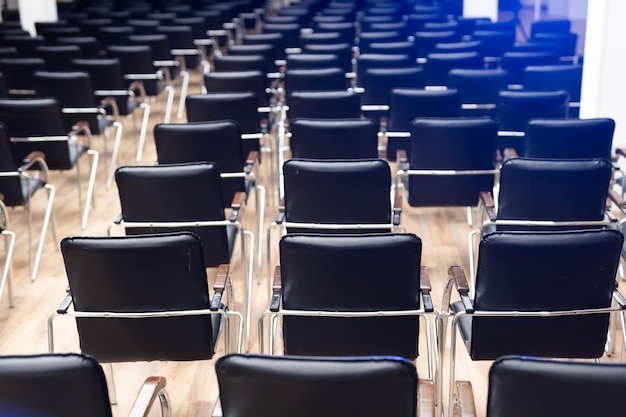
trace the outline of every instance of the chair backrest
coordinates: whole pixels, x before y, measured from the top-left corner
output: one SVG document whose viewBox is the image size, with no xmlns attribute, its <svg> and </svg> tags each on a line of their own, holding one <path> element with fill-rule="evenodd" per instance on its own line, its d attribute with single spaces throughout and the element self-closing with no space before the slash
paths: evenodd
<svg viewBox="0 0 626 417">
<path fill-rule="evenodd" d="M 415 32 L 415 42 L 417 49 L 418 57 L 427 57 L 430 53 L 434 52 L 435 45 L 439 43 L 446 43 L 461 41 L 460 36 L 454 31 L 447 30 L 443 31 L 422 31 Z"/>
<path fill-rule="evenodd" d="M 299 118 L 359 118 L 361 113 L 359 95 L 350 91 L 293 91 L 290 97 L 288 117 L 292 120 Z"/>
<path fill-rule="evenodd" d="M 171 233 L 172 234 L 113 237 L 69 237 L 62 240 L 61 247 L 75 310 L 98 312 L 152 312 L 209 309 L 210 300 L 200 238 L 191 233 Z M 212 317 L 208 316 L 131 319 L 99 318 L 77 318 L 77 322 L 81 351 L 94 357 L 101 362 L 120 362 L 162 360 L 198 360 L 211 358 L 214 353 L 215 326 Z"/>
<path fill-rule="evenodd" d="M 264 55 L 253 55 L 220 55 L 213 58 L 214 71 L 218 72 L 239 71 L 258 71 L 264 74 L 268 73 L 269 71 L 270 64 Z M 268 45 L 250 45 L 253 46 L 270 46 Z M 274 53 L 270 48 L 269 52 Z"/>
<path fill-rule="evenodd" d="M 36 48 L 36 52 L 37 56 L 43 58 L 45 61 L 46 68 L 51 71 L 66 71 L 70 69 L 70 61 L 73 59 L 77 59 L 81 57 L 81 49 L 76 45 L 47 45 L 45 46 L 40 46 Z"/>
<path fill-rule="evenodd" d="M 338 223 L 375 223 L 384 224 L 391 222 L 391 207 L 390 196 L 391 178 L 389 164 L 382 160 L 329 160 L 331 161 L 291 159 L 283 165 L 285 193 L 285 215 L 288 222 Z"/>
<path fill-rule="evenodd" d="M 497 124 L 493 119 L 483 118 L 418 118 L 412 121 L 410 170 L 452 170 L 456 171 L 471 170 L 491 170 L 495 168 L 497 132 Z M 496 174 L 464 175 L 409 175 L 408 203 L 412 206 L 476 206 L 480 191 L 492 191 Z"/>
<path fill-rule="evenodd" d="M 268 106 L 268 98 L 265 92 L 265 87 L 266 83 L 264 74 L 259 71 L 228 71 L 226 72 L 208 72 L 203 75 L 203 82 L 207 92 L 212 93 L 239 92 L 253 92 L 257 100 L 258 106 Z"/>
<path fill-rule="evenodd" d="M 449 53 L 433 52 L 428 55 L 428 60 L 426 64 L 427 82 L 430 85 L 437 85 L 444 86 L 448 85 L 448 80 L 449 72 L 454 69 L 480 69 L 484 67 L 483 58 L 478 52 L 465 52 Z"/>
<path fill-rule="evenodd" d="M 390 104 L 391 90 L 395 88 L 424 88 L 426 84 L 426 76 L 423 68 L 413 67 L 405 68 L 371 68 L 366 71 L 364 76 L 363 85 L 365 92 L 363 96 L 363 104 Z"/>
<path fill-rule="evenodd" d="M 395 54 L 382 54 L 363 54 L 358 56 L 357 61 L 357 82 L 358 86 L 363 86 L 367 71 L 372 68 L 408 68 L 416 66 L 415 60 L 408 55 L 403 54 L 399 55 Z"/>
<path fill-rule="evenodd" d="M 68 145 L 68 133 L 65 128 L 62 117 L 61 109 L 58 102 L 55 98 L 46 98 L 42 99 L 22 99 L 16 100 L 6 99 L 0 100 L 0 119 L 6 126 L 11 138 L 46 137 L 55 136 L 58 140 L 48 141 L 23 141 L 10 143 L 14 161 L 22 161 L 30 152 L 40 151 L 45 154 L 48 167 L 53 170 L 63 170 L 72 168 L 73 164 Z M 38 123 L 33 123 L 34 119 Z"/>
<path fill-rule="evenodd" d="M 157 157 L 159 164 L 173 164 L 193 162 L 213 162 L 217 164 L 221 173 L 242 173 L 244 169 L 244 159 L 241 132 L 237 123 L 231 120 L 223 120 L 222 121 L 194 122 L 179 124 L 168 124 L 162 123 L 155 126 L 153 133 L 156 147 Z M 229 207 L 236 192 L 245 191 L 245 184 L 243 176 L 232 178 L 222 178 L 222 201 L 225 206 Z"/>
<path fill-rule="evenodd" d="M 506 71 L 499 69 L 488 70 L 476 69 L 452 69 L 448 75 L 448 87 L 458 90 L 460 97 L 461 104 L 493 104 L 495 108 L 499 98 L 499 91 L 507 89 L 507 76 Z"/>
<path fill-rule="evenodd" d="M 246 355 L 228 355 L 216 361 L 216 370 L 220 391 L 220 399 L 224 416 L 234 416 L 287 417 L 291 416 L 312 417 L 323 415 L 331 409 L 339 415 L 356 415 L 367 417 L 384 415 L 392 417 L 414 417 L 417 413 L 417 375 L 414 365 L 408 361 L 393 357 L 343 358 L 316 358 Z M 363 401 L 364 397 L 372 400 Z"/>
<path fill-rule="evenodd" d="M 613 167 L 609 161 L 602 159 L 567 160 L 557 159 L 513 158 L 504 162 L 501 169 L 497 219 L 506 220 L 551 220 L 555 221 L 600 220 L 604 219 L 608 189 Z"/>
<path fill-rule="evenodd" d="M 562 90 L 567 91 L 570 97 L 570 101 L 575 102 L 580 102 L 582 79 L 582 65 L 543 65 L 541 66 L 530 66 L 525 69 L 523 82 L 525 90 L 532 91 L 547 91 Z"/>
<path fill-rule="evenodd" d="M 0 58 L 0 71 L 4 75 L 8 89 L 10 94 L 15 93 L 10 90 L 14 90 L 16 95 L 22 95 L 23 93 L 17 91 L 22 90 L 26 92 L 34 90 L 33 83 L 33 74 L 37 71 L 45 70 L 45 61 L 41 58 L 24 58 L 18 57 L 16 58 Z"/>
<path fill-rule="evenodd" d="M 516 35 L 515 30 L 485 30 L 482 29 L 474 31 L 471 36 L 471 40 L 483 42 L 481 51 L 484 57 L 500 57 L 503 53 L 512 49 L 515 42 Z M 484 25 L 481 24 L 477 25 L 477 29 Z"/>
<path fill-rule="evenodd" d="M 626 385 L 626 365 L 619 363 L 588 363 L 572 361 L 567 362 L 529 357 L 510 357 L 497 359 L 490 367 L 487 412 L 486 417 L 499 417 L 521 415 L 541 417 L 548 417 L 556 415 L 565 415 L 573 417 L 582 417 L 592 415 L 615 415 L 620 413 L 623 408 L 621 396 Z"/>
<path fill-rule="evenodd" d="M 341 61 L 337 55 L 330 53 L 323 54 L 321 53 L 310 54 L 306 53 L 299 53 L 297 54 L 290 54 L 286 56 L 287 64 L 287 68 L 294 69 L 309 69 L 332 68 L 336 68 L 341 67 Z"/>
<path fill-rule="evenodd" d="M 379 127 L 377 122 L 371 119 L 308 119 L 303 118 L 294 120 L 289 124 L 292 135 L 290 139 L 290 147 L 293 158 L 324 159 L 365 159 L 378 157 L 378 135 Z"/>
<path fill-rule="evenodd" d="M 614 120 L 607 118 L 597 118 L 593 119 L 531 119 L 527 125 L 525 133 L 525 152 L 524 156 L 534 158 L 567 158 L 571 159 L 586 158 L 596 158 L 611 159 L 612 143 L 615 126 Z"/>
<path fill-rule="evenodd" d="M 82 58 L 98 58 L 102 49 L 102 46 L 100 42 L 96 37 L 92 36 L 63 36 L 58 38 L 54 41 L 58 44 L 63 45 L 77 45 L 81 50 Z"/>
<path fill-rule="evenodd" d="M 420 306 L 419 294 L 420 282 L 421 240 L 413 234 L 339 235 L 296 235 L 283 236 L 280 243 L 280 260 L 282 291 L 282 305 L 285 310 L 359 311 L 418 310 Z M 323 318 L 284 316 L 283 321 L 283 334 L 285 354 L 336 356 L 393 354 L 413 360 L 418 356 L 419 321 L 417 316 L 354 318 Z M 385 281 L 385 297 L 380 297 L 380 283 L 383 276 Z"/>
<path fill-rule="evenodd" d="M 523 84 L 524 80 L 524 71 L 526 67 L 532 66 L 555 65 L 559 64 L 559 57 L 552 52 L 546 51 L 524 51 L 518 52 L 515 51 L 511 52 L 505 52 L 501 58 L 501 67 L 508 72 L 508 84 Z"/>
<path fill-rule="evenodd" d="M 353 72 L 353 66 L 352 62 L 353 54 L 352 46 L 347 43 L 336 43 L 332 44 L 310 44 L 304 45 L 302 49 L 305 54 L 331 54 L 336 55 L 339 60 L 340 67 L 346 72 Z"/>
<path fill-rule="evenodd" d="M 275 53 L 273 59 L 285 59 L 285 41 L 283 35 L 280 33 L 264 33 L 262 34 L 247 34 L 243 36 L 242 40 L 244 45 L 249 45 L 268 44 L 272 45 Z"/>
<path fill-rule="evenodd" d="M 13 356 L 3 356 L 0 360 L 0 413 L 4 415 L 42 417 L 56 416 L 77 417 L 85 416 L 102 417 L 111 417 L 112 415 L 105 376 L 101 367 L 96 360 L 88 356 L 71 353 L 67 354 L 52 354 Z"/>
<path fill-rule="evenodd" d="M 334 68 L 304 69 L 289 69 L 285 72 L 284 79 L 284 85 L 286 93 L 288 97 L 295 91 L 320 91 L 345 90 L 348 84 L 344 72 L 341 68 Z"/>
<path fill-rule="evenodd" d="M 617 270 L 624 238 L 617 230 L 571 231 L 557 232 L 496 232 L 483 237 L 480 244 L 478 265 L 475 285 L 474 310 L 527 311 L 575 310 L 599 308 L 608 308 L 611 304 Z M 609 318 L 607 313 L 546 318 L 534 317 L 473 317 L 471 325 L 472 338 L 470 354 L 473 359 L 492 359 L 509 354 L 518 354 L 548 357 L 598 358 L 603 355 L 607 335 Z"/>
<path fill-rule="evenodd" d="M 16 175 L 4 175 L 0 176 L 0 192 L 3 196 L 3 202 L 7 207 L 25 205 L 26 201 L 24 193 L 22 189 L 21 180 L 18 174 L 18 167 L 13 158 L 11 148 L 10 137 L 6 125 L 0 121 L 0 172 L 7 174 L 12 173 Z"/>
</svg>

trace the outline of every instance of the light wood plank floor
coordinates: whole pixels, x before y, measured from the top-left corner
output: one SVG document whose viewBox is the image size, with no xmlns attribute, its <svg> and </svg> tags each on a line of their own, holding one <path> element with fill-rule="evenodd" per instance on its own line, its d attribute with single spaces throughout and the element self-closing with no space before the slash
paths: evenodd
<svg viewBox="0 0 626 417">
<path fill-rule="evenodd" d="M 10 229 L 17 233 L 17 245 L 13 265 L 15 308 L 9 309 L 6 294 L 0 301 L 0 355 L 47 353 L 46 320 L 64 297 L 67 281 L 58 242 L 48 234 L 38 280 L 31 282 L 28 274 L 27 229 L 25 217 L 21 209 L 11 209 L 10 214 Z M 126 416 L 142 380 L 151 375 L 167 376 L 173 415 L 183 417 L 205 417 L 210 413 L 218 392 L 212 361 L 185 363 L 164 362 L 121 364 L 114 365 L 119 404 L 114 407 L 114 416 Z M 460 265 L 468 269 L 467 235 L 470 228 L 466 225 L 465 209 L 417 209 L 406 207 L 401 222 L 423 240 L 423 264 L 430 268 L 435 305 L 439 309 L 447 268 L 451 265 Z M 107 155 L 101 155 L 95 194 L 97 207 L 92 210 L 87 229 L 81 230 L 79 224 L 76 178 L 73 172 L 53 173 L 50 181 L 58 188 L 55 204 L 58 238 L 75 235 L 104 236 L 111 221 L 120 213 L 116 187 L 105 189 Z M 470 379 L 474 385 L 479 414 L 484 415 L 486 399 L 486 382 L 489 363 L 470 363 L 465 352 L 459 351 L 458 379 Z M 260 273 L 256 274 L 254 282 L 250 352 L 258 352 L 256 318 L 268 305 L 269 284 L 264 265 Z M 58 319 L 55 328 L 57 351 L 79 351 L 74 322 L 69 319 Z M 132 122 L 128 119 L 125 123 L 124 145 L 119 164 L 134 164 L 138 132 L 134 131 Z M 156 160 L 151 126 L 163 119 L 163 105 L 161 101 L 153 104 L 150 129 L 143 160 L 143 164 L 153 164 Z M 265 228 L 276 215 L 276 194 L 268 176 L 269 163 L 261 166 L 261 181 L 268 189 L 268 201 L 266 207 Z M 44 198 L 40 195 L 32 202 L 36 231 L 43 213 Z M 234 275 L 238 301 L 235 309 L 242 311 L 242 289 L 238 277 L 240 265 L 236 261 Z M 426 377 L 425 345 L 421 346 L 422 355 L 417 362 L 420 375 Z M 200 92 L 200 74 L 195 73 L 188 93 Z M 103 151 L 102 138 L 95 138 L 94 148 Z M 87 163 L 82 163 L 82 172 L 85 180 L 88 169 Z M 623 360 L 621 349 L 611 360 Z M 273 250 L 272 266 L 276 264 L 277 250 Z M 252 220 L 252 210 L 248 210 L 247 219 Z M 218 356 L 224 354 L 221 344 Z"/>
</svg>

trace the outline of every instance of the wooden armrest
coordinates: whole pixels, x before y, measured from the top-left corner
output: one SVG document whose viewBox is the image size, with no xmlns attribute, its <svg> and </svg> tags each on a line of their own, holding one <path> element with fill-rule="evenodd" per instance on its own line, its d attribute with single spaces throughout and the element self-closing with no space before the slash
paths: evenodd
<svg viewBox="0 0 626 417">
<path fill-rule="evenodd" d="M 230 264 L 220 264 L 218 268 L 214 285 L 213 287 L 214 291 L 214 295 L 211 301 L 210 308 L 211 311 L 215 311 L 219 310 L 224 291 L 229 273 Z"/>
<path fill-rule="evenodd" d="M 472 386 L 469 381 L 455 381 L 455 396 L 456 400 L 454 405 L 455 409 L 454 411 L 454 415 L 460 417 L 476 417 L 476 411 Z"/>
<path fill-rule="evenodd" d="M 393 214 L 393 222 L 394 226 L 399 226 L 400 224 L 400 218 L 403 208 L 403 200 L 401 195 L 397 195 L 394 197 Z"/>
<path fill-rule="evenodd" d="M 420 266 L 420 292 L 421 292 L 424 305 L 424 310 L 427 312 L 433 312 L 434 308 L 430 292 L 431 292 L 431 283 L 427 266 Z"/>
<path fill-rule="evenodd" d="M 458 266 L 451 266 L 448 271 L 449 276 L 452 278 L 461 298 L 464 308 L 467 313 L 473 313 L 474 309 L 471 301 L 469 297 L 469 292 L 470 288 L 465 274 L 462 268 Z"/>
<path fill-rule="evenodd" d="M 270 307 L 270 311 L 274 312 L 278 312 L 280 307 L 281 285 L 281 273 L 280 264 L 275 267 L 273 278 L 272 287 L 272 295 Z"/>
<path fill-rule="evenodd" d="M 147 417 L 150 413 L 150 409 L 160 393 L 165 389 L 166 383 L 166 377 L 161 377 L 151 376 L 146 379 L 141 388 L 129 413 L 129 417 Z"/>
<path fill-rule="evenodd" d="M 614 190 L 609 190 L 608 193 L 608 197 L 610 201 L 620 208 L 625 208 L 626 206 L 626 200 L 623 199 L 619 193 Z"/>
<path fill-rule="evenodd" d="M 23 163 L 27 165 L 31 165 L 37 160 L 45 160 L 45 155 L 43 152 L 39 151 L 32 151 L 23 159 Z"/>
<path fill-rule="evenodd" d="M 435 417 L 435 393 L 434 384 L 432 380 L 423 379 L 419 379 L 418 384 L 418 411 L 417 415 L 420 417 Z"/>
<path fill-rule="evenodd" d="M 516 158 L 519 156 L 514 148 L 505 148 L 503 154 L 503 160 L 505 160 L 505 161 L 512 158 Z"/>
<path fill-rule="evenodd" d="M 236 192 L 234 196 L 231 204 L 232 212 L 229 221 L 233 222 L 237 221 L 241 208 L 245 201 L 245 197 L 246 197 L 244 192 Z"/>
<path fill-rule="evenodd" d="M 278 209 L 279 213 L 275 221 L 277 224 L 281 224 L 284 220 L 285 216 L 285 205 L 284 198 L 281 198 L 279 202 L 279 204 Z"/>
<path fill-rule="evenodd" d="M 407 171 L 409 169 L 407 153 L 404 149 L 400 149 L 398 150 L 397 151 L 397 160 L 400 167 L 403 171 Z"/>
<path fill-rule="evenodd" d="M 244 170 L 246 174 L 250 174 L 259 156 L 259 152 L 257 151 L 250 151 L 247 157 L 245 162 L 246 166 Z"/>
<path fill-rule="evenodd" d="M 479 195 L 479 200 L 484 206 L 486 210 L 488 216 L 491 221 L 496 221 L 497 215 L 495 209 L 495 204 L 491 193 L 485 191 L 481 191 Z"/>
</svg>

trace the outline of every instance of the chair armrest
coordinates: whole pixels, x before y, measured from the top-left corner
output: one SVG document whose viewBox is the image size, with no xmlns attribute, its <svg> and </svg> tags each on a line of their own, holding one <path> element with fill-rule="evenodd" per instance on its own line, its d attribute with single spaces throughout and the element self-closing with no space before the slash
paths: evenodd
<svg viewBox="0 0 626 417">
<path fill-rule="evenodd" d="M 479 202 L 483 204 L 490 220 L 491 221 L 496 221 L 497 215 L 495 209 L 495 204 L 493 200 L 492 195 L 488 192 L 482 191 L 479 195 Z"/>
<path fill-rule="evenodd" d="M 150 413 L 152 406 L 159 395 L 165 389 L 166 383 L 166 378 L 164 377 L 151 376 L 146 379 L 141 388 L 129 413 L 129 417 L 147 417 Z"/>
<path fill-rule="evenodd" d="M 397 195 L 394 197 L 393 214 L 393 225 L 395 226 L 399 226 L 400 224 L 400 219 L 403 208 L 403 202 L 402 195 Z"/>
<path fill-rule="evenodd" d="M 246 174 L 250 174 L 259 156 L 259 152 L 257 151 L 251 151 L 246 158 L 244 171 Z"/>
<path fill-rule="evenodd" d="M 455 381 L 455 388 L 454 386 L 456 400 L 455 407 L 455 416 L 462 417 L 476 417 L 476 411 L 472 386 L 469 381 Z"/>
<path fill-rule="evenodd" d="M 19 169 L 20 171 L 27 170 L 34 164 L 37 163 L 41 163 L 45 164 L 45 155 L 43 152 L 39 151 L 32 151 L 22 160 L 23 164 Z"/>
<path fill-rule="evenodd" d="M 451 266 L 448 270 L 448 275 L 452 278 L 461 298 L 464 307 L 467 313 L 473 313 L 474 309 L 469 296 L 469 285 L 465 274 L 462 268 L 458 266 Z"/>
<path fill-rule="evenodd" d="M 615 154 L 618 156 L 622 156 L 626 157 L 626 148 L 618 148 L 615 150 Z"/>
<path fill-rule="evenodd" d="M 238 220 L 239 214 L 241 212 L 241 208 L 244 203 L 245 199 L 245 193 L 243 192 L 237 192 L 234 196 L 231 205 L 232 211 L 231 215 L 229 219 L 230 222 L 234 222 Z"/>
<path fill-rule="evenodd" d="M 506 160 L 519 157 L 515 149 L 513 148 L 505 148 L 503 154 L 503 160 Z"/>
<path fill-rule="evenodd" d="M 111 108 L 111 112 L 113 116 L 116 120 L 119 119 L 120 115 L 119 111 L 119 107 L 117 104 L 117 102 L 114 97 L 110 96 L 103 98 L 100 103 L 103 108 L 105 107 L 109 107 Z"/>
<path fill-rule="evenodd" d="M 409 166 L 408 159 L 406 152 L 404 149 L 399 149 L 397 152 L 397 160 L 401 170 L 403 171 L 407 171 L 409 170 Z"/>
<path fill-rule="evenodd" d="M 213 311 L 218 311 L 220 306 L 229 273 L 230 264 L 221 264 L 218 268 L 215 281 L 213 288 L 215 292 L 211 301 L 210 310 Z"/>
<path fill-rule="evenodd" d="M 273 278 L 272 287 L 272 294 L 270 306 L 270 312 L 278 312 L 280 307 L 281 289 L 281 273 L 280 264 L 275 267 Z"/>
<path fill-rule="evenodd" d="M 275 221 L 277 224 L 281 224 L 284 221 L 285 217 L 285 205 L 284 198 L 281 198 L 279 202 L 278 210 L 279 212 Z"/>
<path fill-rule="evenodd" d="M 418 410 L 417 415 L 420 417 L 435 417 L 435 393 L 434 384 L 432 380 L 423 379 L 419 379 L 418 384 Z"/>
<path fill-rule="evenodd" d="M 620 309 L 625 310 L 626 310 L 626 299 L 619 291 L 618 284 L 616 280 L 615 284 L 615 288 L 612 295 L 615 302 L 619 305 Z"/>
<path fill-rule="evenodd" d="M 56 310 L 57 314 L 66 314 L 69 308 L 73 301 L 71 293 L 68 292 L 68 293 L 63 300 L 59 306 Z"/>
<path fill-rule="evenodd" d="M 433 312 L 434 309 L 430 292 L 431 292 L 431 283 L 428 268 L 424 266 L 420 266 L 420 293 L 421 291 L 424 307 L 425 312 Z"/>
</svg>

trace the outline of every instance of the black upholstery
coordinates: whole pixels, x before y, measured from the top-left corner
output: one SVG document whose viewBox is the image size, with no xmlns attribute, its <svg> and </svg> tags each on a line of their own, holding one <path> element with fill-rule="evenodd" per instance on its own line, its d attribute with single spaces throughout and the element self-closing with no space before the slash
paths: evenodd
<svg viewBox="0 0 626 417">
<path fill-rule="evenodd" d="M 41 58 L 25 58 L 18 57 L 14 58 L 0 58 L 0 71 L 5 77 L 9 95 L 17 97 L 31 97 L 34 95 L 33 74 L 37 71 L 45 70 L 45 61 Z"/>
<path fill-rule="evenodd" d="M 285 59 L 285 41 L 281 33 L 264 33 L 262 34 L 247 34 L 243 36 L 242 40 L 244 45 L 252 45 L 267 44 L 272 45 L 275 53 L 273 59 Z"/>
<path fill-rule="evenodd" d="M 501 67 L 508 72 L 508 84 L 523 84 L 525 80 L 524 73 L 526 67 L 532 66 L 555 65 L 559 64 L 559 57 L 551 52 L 540 51 L 536 52 L 530 51 L 528 52 L 505 52 L 501 58 Z M 559 89 L 556 87 L 549 91 L 555 91 Z"/>
<path fill-rule="evenodd" d="M 489 385 L 487 411 L 487 417 L 520 417 L 525 416 L 548 417 L 558 415 L 565 415 L 573 417 L 582 417 L 592 415 L 615 415 L 620 413 L 624 407 L 621 398 L 626 381 L 626 372 L 623 364 L 613 363 L 604 363 L 600 364 L 577 362 L 568 362 L 527 357 L 506 357 L 498 360 L 492 365 L 489 374 Z"/>
<path fill-rule="evenodd" d="M 411 206 L 475 206 L 478 201 L 478 196 L 481 191 L 492 191 L 495 174 L 463 175 L 462 170 L 495 170 L 497 124 L 494 120 L 485 118 L 417 118 L 412 122 L 411 139 L 411 156 L 409 160 L 409 169 L 418 171 L 425 170 L 449 170 L 460 171 L 458 175 L 409 175 L 408 184 L 408 201 Z"/>
<path fill-rule="evenodd" d="M 218 166 L 212 162 L 146 166 L 128 166 L 119 168 L 116 172 L 115 177 L 119 192 L 123 221 L 128 222 L 225 221 L 224 205 L 222 198 L 221 180 Z M 170 228 L 158 227 L 126 228 L 126 234 L 162 233 L 171 230 L 188 230 L 201 237 L 204 251 L 204 261 L 209 268 L 229 263 L 237 233 L 236 226 L 190 226 Z"/>
<path fill-rule="evenodd" d="M 81 49 L 76 45 L 47 45 L 37 47 L 36 52 L 37 56 L 44 59 L 46 67 L 49 71 L 67 71 L 71 69 L 71 60 L 81 58 Z"/>
<path fill-rule="evenodd" d="M 478 70 L 476 69 L 452 69 L 448 75 L 448 87 L 455 89 L 459 92 L 462 108 L 462 115 L 467 116 L 490 116 L 495 117 L 496 113 L 496 107 L 499 100 L 499 91 L 507 89 L 507 75 L 506 71 L 499 69 Z"/>
<path fill-rule="evenodd" d="M 325 236 L 319 235 L 288 235 L 282 238 L 280 244 L 280 260 L 282 291 L 282 308 L 287 310 L 359 311 L 396 310 L 418 310 L 420 306 L 420 280 L 421 240 L 413 234 L 384 234 L 380 235 Z M 333 356 L 393 354 L 413 360 L 418 356 L 418 341 L 419 325 L 417 316 L 351 318 L 285 316 L 282 321 L 285 354 Z M 385 282 L 386 293 L 381 297 L 381 279 Z"/>
<path fill-rule="evenodd" d="M 371 68 L 366 71 L 363 86 L 365 90 L 363 97 L 363 104 L 379 105 L 383 104 L 390 105 L 391 90 L 395 88 L 424 88 L 426 84 L 426 78 L 424 69 L 416 67 L 408 67 L 406 68 Z"/>
<path fill-rule="evenodd" d="M 355 93 L 348 91 L 294 91 L 291 95 L 289 105 L 289 111 L 288 115 L 291 120 L 302 118 L 359 118 L 361 113 L 360 106 L 360 97 Z"/>
<path fill-rule="evenodd" d="M 297 23 L 271 23 L 263 25 L 263 34 L 277 33 L 282 35 L 285 43 L 284 46 L 286 48 L 295 48 L 299 47 L 299 41 L 300 25 Z"/>
<path fill-rule="evenodd" d="M 266 106 L 269 104 L 268 97 L 265 92 L 266 81 L 265 80 L 265 74 L 258 71 L 228 71 L 226 72 L 211 72 L 203 74 L 203 83 L 208 93 L 245 92 L 253 92 L 257 100 L 257 106 Z"/>
<path fill-rule="evenodd" d="M 345 72 L 340 68 L 321 68 L 319 69 L 289 69 L 285 72 L 284 79 L 284 86 L 287 96 L 290 97 L 292 92 L 297 91 L 320 91 L 345 90 L 348 84 L 345 76 Z"/>
<path fill-rule="evenodd" d="M 417 60 L 417 49 L 412 41 L 388 42 L 372 42 L 367 46 L 366 53 L 377 54 L 390 54 L 409 55 L 411 59 Z"/>
<path fill-rule="evenodd" d="M 523 74 L 524 80 L 524 89 L 530 91 L 544 91 L 565 90 L 569 95 L 570 105 L 568 117 L 578 117 L 579 111 L 578 107 L 571 106 L 575 103 L 579 104 L 581 99 L 582 75 L 582 65 L 544 65 L 542 66 L 534 66 L 526 67 Z"/>
<path fill-rule="evenodd" d="M 142 75 L 140 82 L 143 84 L 147 95 L 153 97 L 158 95 L 163 89 L 165 85 L 164 82 L 158 82 L 163 79 L 163 75 L 159 77 L 153 64 L 154 59 L 151 48 L 146 45 L 130 45 L 124 44 L 122 45 L 114 45 L 106 47 L 107 55 L 112 58 L 117 58 L 120 62 L 122 73 L 127 77 L 126 84 L 127 89 L 134 82 L 139 81 L 131 77 L 135 75 Z"/>
<path fill-rule="evenodd" d="M 294 120 L 289 124 L 292 135 L 290 139 L 290 147 L 293 158 L 326 159 L 365 159 L 378 157 L 378 123 L 371 119 L 310 119 L 303 118 Z"/>
<path fill-rule="evenodd" d="M 398 417 L 414 417 L 417 413 L 417 375 L 414 365 L 408 361 L 393 357 L 341 358 L 321 358 L 245 355 L 231 355 L 218 359 L 216 366 L 223 416 L 248 417 L 253 415 L 261 417 L 291 417 L 297 415 L 303 417 L 316 417 L 327 414 L 330 410 L 338 415 L 356 415 L 367 417 L 384 415 Z"/>
<path fill-rule="evenodd" d="M 451 70 L 456 69 L 481 69 L 484 65 L 482 56 L 477 52 L 467 52 L 447 53 L 433 52 L 428 55 L 428 60 L 426 64 L 427 82 L 429 85 L 448 86 L 448 75 Z"/>
<path fill-rule="evenodd" d="M 5 356 L 0 359 L 0 412 L 4 415 L 42 417 L 55 416 L 78 417 L 88 416 L 99 417 L 112 417 L 105 376 L 99 364 L 91 357 L 75 354 L 52 355 Z"/>
<path fill-rule="evenodd" d="M 20 206 L 25 206 L 32 195 L 39 189 L 43 187 L 45 183 L 33 176 L 30 181 L 22 178 L 18 171 L 22 161 L 15 161 L 12 154 L 9 134 L 5 125 L 0 122 L 0 170 L 4 175 L 0 176 L 0 192 L 3 197 L 3 202 L 7 207 Z M 14 173 L 14 175 L 7 175 L 10 173 Z"/>
<path fill-rule="evenodd" d="M 81 50 L 81 58 L 90 58 L 94 59 L 99 57 L 102 49 L 102 45 L 96 37 L 92 36 L 64 36 L 56 38 L 55 43 L 62 45 L 74 45 L 78 46 Z"/>
<path fill-rule="evenodd" d="M 391 224 L 391 204 L 389 195 L 391 184 L 390 166 L 383 160 L 308 160 L 290 159 L 283 166 L 285 194 L 285 217 L 288 222 L 339 223 L 347 224 L 360 223 Z"/>
<path fill-rule="evenodd" d="M 396 88 L 391 91 L 390 108 L 388 127 L 388 132 L 409 132 L 411 129 L 411 123 L 414 118 L 419 117 L 459 117 L 461 108 L 459 94 L 457 90 L 432 90 L 401 88 Z M 390 160 L 395 160 L 396 154 L 398 149 L 405 149 L 410 155 L 410 142 L 408 138 L 394 137 L 389 137 L 387 144 L 387 155 Z"/>
<path fill-rule="evenodd" d="M 264 74 L 269 72 L 270 62 L 262 55 L 251 55 L 218 55 L 213 58 L 213 63 L 214 71 L 218 72 L 237 71 L 257 71 Z M 241 45 L 244 46 L 267 46 L 272 47 L 269 45 Z M 213 73 L 207 73 L 204 75 L 215 74 Z M 273 53 L 271 49 L 268 52 Z"/>
<path fill-rule="evenodd" d="M 596 118 L 594 119 L 536 119 L 530 120 L 526 127 L 525 138 L 525 156 L 535 158 L 601 158 L 611 160 L 612 145 L 615 123 L 611 118 Z"/>
<path fill-rule="evenodd" d="M 71 294 L 76 311 L 110 312 L 153 312 L 210 309 L 210 300 L 200 238 L 190 233 L 174 233 L 159 235 L 147 235 L 128 237 L 66 237 L 61 243 Z M 220 322 L 218 314 L 200 316 L 133 319 L 97 318 L 77 318 L 77 322 L 81 351 L 94 357 L 101 362 L 125 362 L 147 360 L 193 360 L 208 359 L 213 356 L 216 338 Z"/>
<path fill-rule="evenodd" d="M 605 308 L 610 306 L 615 285 L 615 278 L 624 236 L 616 230 L 597 231 L 572 231 L 545 233 L 498 232 L 487 235 L 481 240 L 474 298 L 474 310 L 521 311 L 542 311 Z M 471 338 L 469 350 L 472 360 L 493 359 L 506 354 L 521 354 L 548 357 L 597 358 L 603 355 L 608 329 L 608 314 L 596 314 L 547 318 L 471 317 Z"/>
<path fill-rule="evenodd" d="M 357 85 L 363 87 L 365 81 L 367 71 L 372 68 L 410 68 L 416 66 L 416 62 L 408 55 L 403 54 L 399 55 L 395 54 L 386 54 L 382 53 L 380 54 L 363 54 L 358 56 L 357 61 Z"/>
<path fill-rule="evenodd" d="M 323 54 L 321 53 L 310 54 L 306 53 L 300 53 L 296 54 L 290 54 L 286 56 L 287 68 L 294 69 L 310 69 L 333 68 L 341 67 L 341 63 L 340 59 L 337 55 L 330 53 Z"/>
<path fill-rule="evenodd" d="M 504 162 L 501 169 L 497 219 L 520 220 L 545 220 L 562 221 L 585 220 L 602 220 L 604 216 L 609 183 L 612 175 L 612 166 L 609 161 L 602 159 L 570 160 L 553 160 L 545 159 L 513 158 Z"/>
<path fill-rule="evenodd" d="M 339 60 L 339 65 L 345 72 L 349 72 L 353 71 L 353 66 L 352 62 L 353 54 L 352 45 L 347 43 L 337 43 L 335 44 L 309 44 L 302 46 L 303 53 L 310 54 L 329 54 L 336 55 Z"/>
<path fill-rule="evenodd" d="M 243 156 L 241 132 L 237 123 L 231 120 L 222 121 L 202 122 L 192 122 L 184 124 L 157 124 L 154 129 L 154 135 L 157 157 L 159 164 L 173 164 L 191 162 L 213 162 L 217 164 L 221 173 L 243 173 L 246 154 Z M 235 177 L 233 178 L 222 178 L 222 203 L 229 208 L 235 192 L 245 191 L 244 177 Z"/>
</svg>

